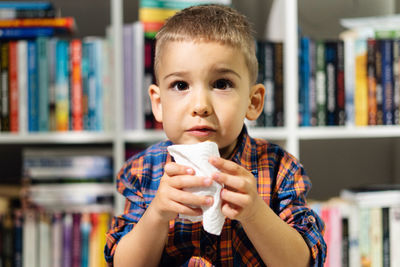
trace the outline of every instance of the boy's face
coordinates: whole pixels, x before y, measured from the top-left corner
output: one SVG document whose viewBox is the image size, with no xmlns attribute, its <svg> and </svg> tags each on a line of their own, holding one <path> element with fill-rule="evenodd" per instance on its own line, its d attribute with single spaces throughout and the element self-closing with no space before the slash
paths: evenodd
<svg viewBox="0 0 400 267">
<path fill-rule="evenodd" d="M 191 144 L 206 141 L 212 141 L 217 143 L 222 157 L 228 158 L 235 147 L 237 138 L 241 131 L 245 117 L 251 120 L 256 119 L 262 110 L 264 99 L 264 88 L 261 84 L 250 86 L 249 73 L 243 54 L 239 50 L 232 47 L 214 42 L 194 42 L 186 41 L 180 42 L 174 41 L 165 44 L 160 60 L 159 69 L 157 75 L 159 84 L 150 86 L 149 91 L 152 103 L 153 114 L 158 121 L 162 122 L 166 134 L 170 140 L 176 144 Z"/>
</svg>

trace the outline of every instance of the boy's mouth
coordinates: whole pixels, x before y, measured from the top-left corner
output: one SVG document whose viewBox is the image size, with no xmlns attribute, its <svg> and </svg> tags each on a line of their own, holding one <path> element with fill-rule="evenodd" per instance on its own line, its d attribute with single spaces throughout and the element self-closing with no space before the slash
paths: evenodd
<svg viewBox="0 0 400 267">
<path fill-rule="evenodd" d="M 205 137 L 210 135 L 216 132 L 215 131 L 213 128 L 212 128 L 208 126 L 197 126 L 193 127 L 186 131 L 193 135 L 200 137 Z"/>
</svg>

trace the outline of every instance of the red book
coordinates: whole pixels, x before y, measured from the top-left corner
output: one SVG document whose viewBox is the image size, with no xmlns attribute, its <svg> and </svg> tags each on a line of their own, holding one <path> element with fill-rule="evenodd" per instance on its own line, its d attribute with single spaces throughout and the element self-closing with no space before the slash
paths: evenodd
<svg viewBox="0 0 400 267">
<path fill-rule="evenodd" d="M 18 112 L 19 105 L 18 100 L 19 93 L 18 92 L 18 70 L 17 47 L 17 41 L 10 41 L 9 44 L 9 99 L 10 107 L 9 105 L 10 123 L 10 132 L 18 132 L 19 125 Z"/>
<path fill-rule="evenodd" d="M 0 28 L 31 28 L 36 27 L 62 29 L 70 32 L 74 31 L 75 27 L 75 21 L 73 17 L 59 17 L 57 18 L 34 18 L 16 19 L 0 20 Z"/>
<path fill-rule="evenodd" d="M 79 131 L 83 130 L 83 94 L 81 69 L 82 55 L 82 44 L 80 39 L 75 39 L 71 41 L 70 45 L 71 75 L 70 77 L 71 81 L 71 116 L 72 130 Z"/>
</svg>

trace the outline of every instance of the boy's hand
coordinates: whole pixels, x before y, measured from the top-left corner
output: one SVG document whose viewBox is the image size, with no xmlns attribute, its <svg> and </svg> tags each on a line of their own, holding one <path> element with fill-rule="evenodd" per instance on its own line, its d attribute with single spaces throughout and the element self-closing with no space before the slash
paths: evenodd
<svg viewBox="0 0 400 267">
<path fill-rule="evenodd" d="M 152 210 L 157 214 L 159 219 L 165 222 L 175 219 L 179 213 L 192 216 L 197 216 L 202 214 L 202 210 L 199 206 L 211 206 L 213 202 L 213 198 L 210 196 L 199 196 L 183 190 L 184 188 L 199 187 L 206 187 L 212 185 L 212 179 L 210 178 L 194 176 L 195 173 L 193 169 L 174 163 L 169 163 L 165 165 L 163 177 L 161 179 L 160 184 L 154 199 L 151 203 Z"/>
<path fill-rule="evenodd" d="M 243 222 L 251 220 L 257 212 L 258 209 L 264 205 L 264 202 L 258 194 L 257 189 L 256 180 L 250 172 L 241 166 L 231 161 L 221 158 L 213 157 L 208 161 L 221 172 L 214 173 L 212 177 L 216 182 L 224 185 L 224 187 L 221 191 L 222 206 L 221 204 L 222 213 L 229 218 Z"/>
</svg>

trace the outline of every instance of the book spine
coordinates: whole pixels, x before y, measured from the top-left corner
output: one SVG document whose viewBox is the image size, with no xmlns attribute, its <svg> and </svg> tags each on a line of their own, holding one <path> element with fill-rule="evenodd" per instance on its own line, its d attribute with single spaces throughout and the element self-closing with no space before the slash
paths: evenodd
<svg viewBox="0 0 400 267">
<path fill-rule="evenodd" d="M 27 110 L 28 102 L 27 90 L 28 84 L 28 67 L 27 62 L 28 58 L 27 51 L 28 50 L 27 45 L 27 40 L 19 40 L 18 43 L 18 74 L 18 86 L 19 100 L 18 111 L 19 133 L 27 133 L 28 129 L 28 108 Z"/>
<path fill-rule="evenodd" d="M 73 213 L 72 216 L 72 221 L 73 219 L 72 226 L 72 263 L 71 267 L 80 267 L 81 265 L 81 260 L 82 254 L 81 256 L 82 251 L 81 242 L 82 244 L 81 238 L 82 240 L 81 233 L 81 226 L 80 228 L 81 220 L 81 214 L 79 213 Z"/>
<path fill-rule="evenodd" d="M 336 89 L 337 87 L 336 94 L 336 101 L 335 106 L 336 112 L 335 110 L 336 116 L 335 114 L 336 120 L 336 125 L 342 126 L 345 125 L 346 121 L 345 102 L 345 91 L 344 74 L 345 76 L 344 69 L 344 44 L 342 41 L 338 41 L 337 44 L 337 73 L 336 80 L 337 84 Z"/>
<path fill-rule="evenodd" d="M 71 120 L 72 130 L 79 131 L 83 130 L 82 97 L 83 90 L 82 89 L 81 63 L 82 59 L 82 44 L 79 39 L 75 39 L 71 41 L 70 48 L 71 54 L 70 58 L 71 62 Z"/>
<path fill-rule="evenodd" d="M 299 106 L 299 110 L 300 126 L 310 126 L 310 105 L 309 101 L 310 97 L 309 98 L 310 90 L 310 78 L 311 74 L 310 65 L 310 44 L 311 40 L 307 37 L 301 37 L 301 46 L 300 69 L 300 77 Z"/>
<path fill-rule="evenodd" d="M 392 57 L 392 40 L 386 39 L 387 40 L 382 40 L 380 49 L 382 54 L 382 72 L 381 70 L 382 78 L 383 100 L 383 125 L 393 125 L 393 71 L 392 66 L 393 68 Z"/>
<path fill-rule="evenodd" d="M 38 118 L 39 98 L 38 88 L 37 67 L 37 46 L 35 40 L 29 40 L 28 43 L 28 128 L 30 132 L 35 132 L 39 130 Z"/>
<path fill-rule="evenodd" d="M 49 89 L 48 66 L 48 54 L 47 45 L 48 39 L 44 37 L 36 39 L 37 45 L 37 49 L 38 71 L 38 79 L 39 101 L 39 132 L 45 132 L 49 131 Z"/>
<path fill-rule="evenodd" d="M 14 215 L 14 253 L 13 258 L 14 256 L 13 265 L 15 267 L 22 267 L 23 261 L 23 215 L 21 210 L 15 210 Z"/>
<path fill-rule="evenodd" d="M 376 90 L 376 74 L 375 65 L 376 67 L 375 60 L 376 40 L 371 38 L 367 40 L 367 63 L 368 97 L 368 125 L 376 125 L 377 123 L 377 111 Z"/>
<path fill-rule="evenodd" d="M 14 28 L 35 27 L 50 27 L 64 29 L 71 31 L 74 29 L 75 25 L 74 18 L 72 17 L 60 17 L 58 18 L 36 18 L 16 19 L 4 20 L 0 20 L 0 28 Z"/>
<path fill-rule="evenodd" d="M 148 88 L 151 84 L 155 82 L 155 79 L 153 71 L 154 65 L 153 58 L 154 60 L 155 46 L 155 39 L 145 38 L 145 42 L 144 63 L 145 67 L 144 82 L 144 88 Z M 143 111 L 145 119 L 145 127 L 146 129 L 150 129 L 155 128 L 154 118 L 152 112 L 151 103 L 149 98 L 145 93 L 143 96 L 144 100 L 144 104 Z"/>
<path fill-rule="evenodd" d="M 377 46 L 375 52 L 375 61 L 376 87 L 376 95 L 377 109 L 377 113 L 376 117 L 377 125 L 383 125 L 383 95 L 382 74 L 382 52 L 380 48 L 382 44 L 382 40 L 377 40 Z"/>
<path fill-rule="evenodd" d="M 68 71 L 68 48 L 69 46 L 68 41 L 62 40 L 58 40 L 56 46 L 56 75 L 55 79 L 56 97 L 56 125 L 57 131 L 69 131 L 69 104 Z"/>
<path fill-rule="evenodd" d="M 359 249 L 361 260 L 362 267 L 363 266 L 372 266 L 371 263 L 371 249 L 370 228 L 371 219 L 370 213 L 370 209 L 366 207 L 362 207 L 359 211 L 360 218 L 359 223 Z"/>
<path fill-rule="evenodd" d="M 337 42 L 325 42 L 325 46 L 326 76 L 326 86 L 327 94 L 326 92 L 327 100 L 327 125 L 332 126 L 336 124 L 335 116 L 336 104 L 336 99 L 337 79 L 336 81 L 337 73 Z"/>
<path fill-rule="evenodd" d="M 133 60 L 134 64 L 133 66 L 134 88 L 134 99 L 135 103 L 134 112 L 134 129 L 144 129 L 144 125 L 143 106 L 143 97 L 147 95 L 146 90 L 148 89 L 144 87 L 144 53 L 143 55 L 144 47 L 144 31 L 142 23 L 138 22 L 132 24 L 133 32 L 133 48 L 134 46 L 133 55 Z"/>
<path fill-rule="evenodd" d="M 400 250 L 400 241 L 398 237 L 400 236 L 400 207 L 396 206 L 389 208 L 389 232 L 390 238 L 389 236 L 390 242 L 390 266 L 400 266 L 400 259 L 398 256 L 398 254 Z"/>
<path fill-rule="evenodd" d="M 355 124 L 354 104 L 355 78 L 355 40 L 352 36 L 348 36 L 343 38 L 345 49 L 344 47 L 345 59 L 345 96 L 346 104 L 345 102 L 346 120 L 346 125 L 351 126 Z"/>
<path fill-rule="evenodd" d="M 383 207 L 381 213 L 382 211 L 382 261 L 383 259 L 382 266 L 385 267 L 390 267 L 390 230 L 389 219 L 390 221 L 389 214 L 389 208 L 387 207 Z"/>
<path fill-rule="evenodd" d="M 265 127 L 271 127 L 275 126 L 274 123 L 274 92 L 275 94 L 274 86 L 275 88 L 274 81 L 274 46 L 272 42 L 266 42 L 264 45 L 264 59 L 265 65 L 264 74 L 265 78 L 264 83 L 266 89 L 265 98 L 265 104 L 264 108 L 265 118 Z"/>
<path fill-rule="evenodd" d="M 383 247 L 382 244 L 383 237 L 382 232 L 382 208 L 378 207 L 372 207 L 374 208 L 370 208 L 370 220 L 371 226 L 370 231 L 370 240 L 371 248 L 370 246 L 371 258 L 371 266 L 382 266 L 383 259 L 382 256 Z"/>
<path fill-rule="evenodd" d="M 19 117 L 18 112 L 19 114 L 19 105 L 18 100 L 19 102 L 18 83 L 18 68 L 17 45 L 17 41 L 10 41 L 9 44 L 9 103 L 10 131 L 16 133 L 19 131 L 19 120 L 18 122 Z"/>
<path fill-rule="evenodd" d="M 4 9 L 23 10 L 41 10 L 52 9 L 53 5 L 49 2 L 39 2 L 41 1 L 35 2 L 22 1 L 20 2 L 19 2 L 4 1 L 0 2 L 0 9 Z"/>
<path fill-rule="evenodd" d="M 310 116 L 310 125 L 312 126 L 316 126 L 317 124 L 317 119 L 316 88 L 316 42 L 313 40 L 311 40 L 310 45 L 310 58 L 309 56 L 310 64 L 310 78 L 309 87 L 310 91 L 309 94 Z"/>
<path fill-rule="evenodd" d="M 63 226 L 63 248 L 62 259 L 63 265 L 64 267 L 68 266 L 72 266 L 72 226 L 73 222 L 72 215 L 73 214 L 67 213 L 64 215 Z"/>
<path fill-rule="evenodd" d="M 316 46 L 316 91 L 317 113 L 317 126 L 326 126 L 326 86 L 325 63 L 325 46 L 323 41 L 317 41 Z"/>
<path fill-rule="evenodd" d="M 56 38 L 52 38 L 48 40 L 48 60 L 49 82 L 49 130 L 51 131 L 55 131 L 57 130 L 56 119 L 56 81 L 55 83 L 56 77 L 56 45 L 58 40 Z"/>
<path fill-rule="evenodd" d="M 104 111 L 103 102 L 103 70 L 102 72 L 103 66 L 103 58 L 102 56 L 104 39 L 97 39 L 95 42 L 94 50 L 95 70 L 94 68 L 95 90 L 95 99 L 96 103 L 94 108 L 95 114 L 95 131 L 104 131 L 104 124 L 103 115 Z"/>
<path fill-rule="evenodd" d="M 90 234 L 91 230 L 90 215 L 87 213 L 83 213 L 81 217 L 81 223 L 80 227 L 81 231 L 81 267 L 89 267 L 89 246 Z"/>
<path fill-rule="evenodd" d="M 62 267 L 62 263 L 63 241 L 63 217 L 62 213 L 58 212 L 56 212 L 52 215 L 51 236 L 51 266 L 54 267 Z"/>
<path fill-rule="evenodd" d="M 2 17 L 2 19 L 16 19 L 35 18 L 55 18 L 56 14 L 56 13 L 55 9 L 22 9 L 24 10 L 19 9 L 9 13 L 10 15 L 6 17 Z"/>
<path fill-rule="evenodd" d="M 133 93 L 134 90 L 138 90 L 133 85 L 134 81 L 133 72 L 133 31 L 132 27 L 128 24 L 129 25 L 124 25 L 123 30 L 123 52 L 124 56 L 123 61 L 124 68 L 123 72 L 124 84 L 124 114 L 126 114 L 124 117 L 124 125 L 126 130 L 131 130 L 134 128 L 133 123 L 133 118 L 132 114 L 134 114 L 134 105 L 132 105 L 132 101 L 134 100 Z"/>
<path fill-rule="evenodd" d="M 2 107 L 1 111 L 2 123 L 1 127 L 2 131 L 6 131 L 5 132 L 10 130 L 9 119 L 9 42 L 5 42 L 0 44 L 1 46 L 1 86 L 2 92 L 1 107 Z"/>
<path fill-rule="evenodd" d="M 275 106 L 274 116 L 275 116 L 274 120 L 274 124 L 278 127 L 284 127 L 284 111 L 283 107 L 284 95 L 284 91 L 283 68 L 283 43 L 279 42 L 280 43 L 274 43 L 274 64 L 275 74 L 274 78 L 275 90 L 274 98 Z"/>
<path fill-rule="evenodd" d="M 366 40 L 360 40 L 356 40 L 355 47 L 355 78 L 356 76 L 355 85 L 354 103 L 355 109 L 355 124 L 358 126 L 366 126 L 368 123 L 368 99 L 367 76 L 367 45 Z"/>
<path fill-rule="evenodd" d="M 400 124 L 400 40 L 396 38 L 393 42 L 393 91 L 394 89 L 393 95 L 394 103 L 393 112 L 394 122 L 395 126 Z"/>
<path fill-rule="evenodd" d="M 0 28 L 0 40 L 3 39 L 21 39 L 36 38 L 40 36 L 53 36 L 55 33 L 55 29 L 51 28 L 31 27 L 32 28 L 29 27 L 25 28 Z"/>
<path fill-rule="evenodd" d="M 2 223 L 1 236 L 2 240 L 2 247 L 3 251 L 2 255 L 3 261 L 4 266 L 13 266 L 14 241 L 13 230 L 14 229 L 12 215 L 9 211 L 4 216 Z"/>
<path fill-rule="evenodd" d="M 38 225 L 36 219 L 36 215 L 34 211 L 30 210 L 24 213 L 23 234 L 23 267 L 35 267 L 39 266 L 38 249 L 38 244 L 39 240 L 38 233 Z"/>
<path fill-rule="evenodd" d="M 50 253 L 49 255 L 50 247 L 50 225 L 49 216 L 50 215 L 43 211 L 41 213 L 40 211 L 39 226 L 39 266 L 42 267 L 50 267 Z"/>
<path fill-rule="evenodd" d="M 81 72 L 82 78 L 82 108 L 83 124 L 83 128 L 84 130 L 88 130 L 90 129 L 89 124 L 89 54 L 90 44 L 86 42 L 83 42 L 82 45 L 82 74 Z"/>
</svg>

